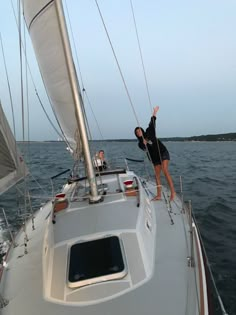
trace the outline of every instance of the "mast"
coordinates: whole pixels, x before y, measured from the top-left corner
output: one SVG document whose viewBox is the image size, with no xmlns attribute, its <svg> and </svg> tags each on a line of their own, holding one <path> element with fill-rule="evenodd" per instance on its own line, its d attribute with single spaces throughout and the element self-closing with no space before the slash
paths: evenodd
<svg viewBox="0 0 236 315">
<path fill-rule="evenodd" d="M 66 56 L 67 67 L 72 91 L 74 103 L 75 115 L 81 139 L 85 160 L 86 169 L 89 182 L 91 190 L 90 202 L 93 203 L 99 202 L 101 198 L 98 193 L 96 182 L 95 174 L 91 158 L 90 148 L 89 147 L 87 131 L 84 118 L 83 113 L 81 106 L 82 101 L 79 84 L 78 82 L 76 73 L 73 61 L 72 53 L 67 30 L 63 8 L 61 0 L 55 0 L 56 9 L 58 17 L 58 20 L 60 28 L 61 36 L 63 43 L 64 52 Z"/>
</svg>

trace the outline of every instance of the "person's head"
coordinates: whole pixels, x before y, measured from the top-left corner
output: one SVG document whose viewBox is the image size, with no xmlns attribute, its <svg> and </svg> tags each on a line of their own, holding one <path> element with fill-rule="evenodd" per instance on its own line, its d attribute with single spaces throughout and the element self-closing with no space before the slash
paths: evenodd
<svg viewBox="0 0 236 315">
<path fill-rule="evenodd" d="M 100 150 L 98 154 L 98 155 L 100 158 L 104 158 L 104 150 Z"/>
<path fill-rule="evenodd" d="M 134 131 L 136 137 L 139 139 L 143 137 L 144 137 L 144 132 L 143 128 L 139 127 L 136 127 Z"/>
</svg>

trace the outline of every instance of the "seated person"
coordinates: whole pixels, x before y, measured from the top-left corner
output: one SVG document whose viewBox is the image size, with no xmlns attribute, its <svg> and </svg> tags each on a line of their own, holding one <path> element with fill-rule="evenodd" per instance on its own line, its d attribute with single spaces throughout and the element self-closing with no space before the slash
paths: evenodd
<svg viewBox="0 0 236 315">
<path fill-rule="evenodd" d="M 100 150 L 95 156 L 93 160 L 94 165 L 96 169 L 96 170 L 101 171 L 107 169 L 107 165 L 104 154 L 104 150 Z"/>
</svg>

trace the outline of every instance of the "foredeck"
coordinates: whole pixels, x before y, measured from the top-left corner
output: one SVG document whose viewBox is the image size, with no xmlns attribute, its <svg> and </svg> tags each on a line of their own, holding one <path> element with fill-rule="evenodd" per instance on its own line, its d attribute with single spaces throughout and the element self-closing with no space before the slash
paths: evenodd
<svg viewBox="0 0 236 315">
<path fill-rule="evenodd" d="M 103 203 L 87 207 L 87 202 L 82 203 L 71 202 L 67 212 L 56 215 L 56 224 L 52 226 L 50 219 L 51 203 L 47 204 L 37 215 L 35 223 L 36 231 L 29 231 L 28 254 L 24 254 L 24 236 L 21 232 L 16 240 L 19 246 L 9 252 L 8 261 L 8 266 L 5 270 L 1 283 L 1 290 L 3 297 L 9 300 L 9 304 L 0 311 L 1 315 L 23 315 L 36 314 L 60 315 L 64 314 L 73 315 L 99 315 L 110 314 L 114 315 L 123 314 L 135 315 L 148 314 L 152 315 L 183 314 L 199 314 L 198 306 L 199 302 L 196 298 L 196 281 L 194 268 L 188 267 L 189 245 L 188 237 L 187 218 L 183 216 L 181 202 L 177 197 L 171 204 L 171 210 L 163 197 L 161 201 L 150 202 L 151 196 L 143 192 L 143 198 L 147 199 L 147 205 L 151 204 L 151 210 L 146 211 L 146 217 L 142 215 L 136 197 L 127 197 L 122 193 L 114 197 L 106 195 Z M 66 269 L 68 254 L 68 246 L 75 242 L 93 237 L 102 237 L 106 235 L 118 235 L 121 239 L 124 246 L 128 273 L 123 279 L 98 283 L 73 290 L 66 285 Z M 166 197 L 167 191 L 163 190 Z"/>
</svg>

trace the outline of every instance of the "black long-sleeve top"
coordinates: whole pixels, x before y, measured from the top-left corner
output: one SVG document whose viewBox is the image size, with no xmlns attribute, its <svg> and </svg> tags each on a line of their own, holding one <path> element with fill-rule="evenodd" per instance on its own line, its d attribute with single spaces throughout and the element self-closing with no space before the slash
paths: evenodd
<svg viewBox="0 0 236 315">
<path fill-rule="evenodd" d="M 148 127 L 143 135 L 144 139 L 148 140 L 147 141 L 147 145 L 145 146 L 143 142 L 143 138 L 141 137 L 137 138 L 139 139 L 139 143 L 138 144 L 139 148 L 145 151 L 148 150 L 149 154 L 147 154 L 149 159 L 151 158 L 151 160 L 154 165 L 159 164 L 161 164 L 161 162 L 167 154 L 168 157 L 169 155 L 168 151 L 165 146 L 160 140 L 156 138 L 155 127 L 156 117 L 152 116 Z"/>
</svg>

